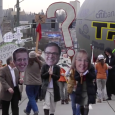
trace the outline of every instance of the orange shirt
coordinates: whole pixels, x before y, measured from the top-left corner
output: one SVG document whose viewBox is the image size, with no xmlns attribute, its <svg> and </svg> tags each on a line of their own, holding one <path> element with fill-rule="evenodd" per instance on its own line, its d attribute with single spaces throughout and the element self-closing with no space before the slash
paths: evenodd
<svg viewBox="0 0 115 115">
<path fill-rule="evenodd" d="M 57 81 L 64 82 L 66 81 L 65 77 L 61 75 L 63 72 L 65 74 L 66 71 L 62 68 L 61 67 L 60 72 L 60 79 Z"/>
<path fill-rule="evenodd" d="M 107 77 L 106 71 L 108 70 L 106 62 L 103 66 L 103 68 L 101 64 L 102 63 L 98 63 L 95 65 L 97 72 L 97 79 L 106 79 Z"/>
</svg>

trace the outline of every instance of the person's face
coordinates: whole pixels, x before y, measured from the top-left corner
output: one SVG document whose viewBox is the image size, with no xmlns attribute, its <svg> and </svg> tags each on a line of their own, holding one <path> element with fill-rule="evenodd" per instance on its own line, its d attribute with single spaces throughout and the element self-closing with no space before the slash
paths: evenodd
<svg viewBox="0 0 115 115">
<path fill-rule="evenodd" d="M 58 48 L 55 46 L 49 46 L 51 47 L 47 47 L 45 51 L 45 59 L 46 63 L 50 66 L 52 66 L 58 63 L 60 55 L 59 54 Z"/>
<path fill-rule="evenodd" d="M 110 55 L 106 50 L 105 53 L 107 56 L 111 56 Z"/>
<path fill-rule="evenodd" d="M 17 68 L 20 72 L 24 72 L 28 64 L 28 54 L 25 52 L 21 52 L 23 53 L 17 53 L 16 56 L 16 61 L 14 61 L 14 63 Z"/>
<path fill-rule="evenodd" d="M 89 65 L 87 54 L 83 53 L 78 53 L 76 57 L 76 70 L 80 73 L 84 73 L 88 68 L 88 63 Z"/>
</svg>

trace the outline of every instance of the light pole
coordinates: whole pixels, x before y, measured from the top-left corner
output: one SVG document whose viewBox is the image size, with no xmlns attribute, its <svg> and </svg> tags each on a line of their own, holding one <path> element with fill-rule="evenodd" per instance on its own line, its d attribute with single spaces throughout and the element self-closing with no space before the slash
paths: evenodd
<svg viewBox="0 0 115 115">
<path fill-rule="evenodd" d="M 19 1 L 20 0 L 17 0 L 16 9 L 17 7 L 17 24 L 16 24 L 18 28 L 19 24 L 20 13 L 20 9 L 19 4 L 20 3 L 23 1 L 25 0 L 23 0 L 19 2 Z"/>
</svg>

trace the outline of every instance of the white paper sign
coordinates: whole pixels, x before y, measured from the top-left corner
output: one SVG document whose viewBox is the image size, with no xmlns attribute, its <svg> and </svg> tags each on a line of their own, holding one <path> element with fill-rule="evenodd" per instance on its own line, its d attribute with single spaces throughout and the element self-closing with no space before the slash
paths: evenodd
<svg viewBox="0 0 115 115">
<path fill-rule="evenodd" d="M 21 40 L 22 36 L 23 38 L 23 33 L 20 31 L 22 30 L 31 28 L 31 25 L 24 25 L 26 26 L 21 26 L 13 28 L 15 29 L 13 30 L 17 32 L 14 33 L 10 32 L 6 33 L 3 37 L 4 42 L 12 42 L 14 40 Z"/>
<path fill-rule="evenodd" d="M 3 62 L 3 64 L 6 64 L 6 59 L 11 56 L 12 56 L 12 52 L 19 47 L 15 44 L 13 43 L 9 43 L 7 44 L 1 45 L 0 48 L 0 58 Z"/>
</svg>

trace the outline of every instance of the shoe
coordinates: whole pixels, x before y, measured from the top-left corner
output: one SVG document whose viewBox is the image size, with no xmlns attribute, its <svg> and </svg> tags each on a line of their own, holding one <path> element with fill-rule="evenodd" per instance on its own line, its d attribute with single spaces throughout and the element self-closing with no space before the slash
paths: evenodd
<svg viewBox="0 0 115 115">
<path fill-rule="evenodd" d="M 88 115 L 89 111 L 89 109 L 88 108 L 84 108 L 84 114 L 82 115 Z"/>
<path fill-rule="evenodd" d="M 65 101 L 66 104 L 69 104 L 67 98 Z"/>
<path fill-rule="evenodd" d="M 44 115 L 49 115 L 49 109 L 44 109 Z"/>
<path fill-rule="evenodd" d="M 107 100 L 105 101 L 112 100 L 110 96 L 109 98 L 105 99 Z"/>
<path fill-rule="evenodd" d="M 64 104 L 64 100 L 61 100 L 61 104 Z"/>
<path fill-rule="evenodd" d="M 103 97 L 103 101 L 106 101 L 105 97 L 104 99 Z"/>
<path fill-rule="evenodd" d="M 24 109 L 24 113 L 27 115 L 30 115 L 30 113 L 26 112 L 26 109 Z"/>
<path fill-rule="evenodd" d="M 102 102 L 100 98 L 98 101 L 97 99 L 97 103 L 101 103 Z"/>
<path fill-rule="evenodd" d="M 38 112 L 37 112 L 32 115 L 38 115 Z"/>
<path fill-rule="evenodd" d="M 49 115 L 53 115 L 55 114 L 51 114 Z"/>
</svg>

